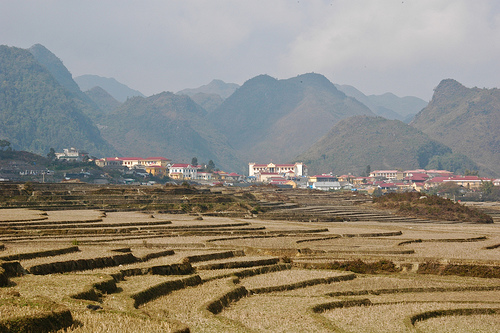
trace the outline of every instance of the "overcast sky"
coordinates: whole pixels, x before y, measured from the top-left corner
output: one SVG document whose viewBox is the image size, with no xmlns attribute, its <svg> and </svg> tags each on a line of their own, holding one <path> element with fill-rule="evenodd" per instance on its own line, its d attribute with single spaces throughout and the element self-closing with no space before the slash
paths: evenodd
<svg viewBox="0 0 500 333">
<path fill-rule="evenodd" d="M 442 79 L 452 78 L 469 87 L 500 87 L 500 0 L 382 0 L 378 1 L 334 0 L 262 0 L 241 1 L 203 0 L 154 1 L 100 0 L 32 0 L 0 0 L 0 44 L 25 48 L 37 43 L 44 45 L 62 60 L 74 77 L 85 74 L 92 74 L 113 78 L 148 95 L 166 91 L 176 92 L 185 88 L 195 88 L 217 79 L 240 84 L 257 75 L 264 74 L 283 79 L 310 72 L 323 73 L 332 83 L 353 85 L 366 94 L 394 93 L 399 96 L 413 95 L 428 100 L 432 97 L 433 89 Z"/>
</svg>

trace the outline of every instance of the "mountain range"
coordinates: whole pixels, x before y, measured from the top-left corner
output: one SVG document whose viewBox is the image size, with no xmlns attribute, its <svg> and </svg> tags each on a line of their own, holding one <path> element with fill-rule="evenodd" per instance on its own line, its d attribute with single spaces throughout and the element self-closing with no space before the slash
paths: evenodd
<svg viewBox="0 0 500 333">
<path fill-rule="evenodd" d="M 500 128 L 500 94 L 498 89 L 467 88 L 453 80 L 443 80 L 438 86 L 430 103 L 411 96 L 401 98 L 389 93 L 381 95 L 365 95 L 352 86 L 336 85 L 320 74 L 310 73 L 287 79 L 277 79 L 263 74 L 250 79 L 241 86 L 216 80 L 198 88 L 181 90 L 177 93 L 165 92 L 147 97 L 113 79 L 84 75 L 74 80 L 60 59 L 38 43 L 28 50 L 4 46 L 0 46 L 0 139 L 8 140 L 16 150 L 27 150 L 45 155 L 51 147 L 59 150 L 72 146 L 85 150 L 96 156 L 165 156 L 177 162 L 190 162 L 193 156 L 203 163 L 213 160 L 217 167 L 231 171 L 243 172 L 248 162 L 264 163 L 271 161 L 278 163 L 302 161 L 309 165 L 311 172 L 360 173 L 369 165 L 373 168 L 404 168 L 441 167 L 456 171 L 478 169 L 485 175 L 500 176 Z"/>
<path fill-rule="evenodd" d="M 103 77 L 96 75 L 84 75 L 73 78 L 74 80 L 82 91 L 87 91 L 92 89 L 95 87 L 100 87 L 105 90 L 115 99 L 120 102 L 125 102 L 129 98 L 137 96 L 145 97 L 140 91 L 132 89 L 113 78 L 109 78 Z"/>
</svg>

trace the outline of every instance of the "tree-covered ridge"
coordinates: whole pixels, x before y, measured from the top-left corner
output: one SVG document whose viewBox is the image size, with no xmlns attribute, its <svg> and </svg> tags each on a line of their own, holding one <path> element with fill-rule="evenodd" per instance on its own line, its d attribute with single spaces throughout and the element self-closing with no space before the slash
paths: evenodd
<svg viewBox="0 0 500 333">
<path fill-rule="evenodd" d="M 60 150 L 72 146 L 85 150 L 94 155 L 100 156 L 117 153 L 112 146 L 102 139 L 99 131 L 83 110 L 83 101 L 75 97 L 74 94 L 62 87 L 46 68 L 38 63 L 28 50 L 0 45 L 0 138 L 8 140 L 16 150 L 26 150 L 45 155 L 51 147 Z"/>
<path fill-rule="evenodd" d="M 480 166 L 482 174 L 493 176 L 500 176 L 500 89 L 489 89 L 467 88 L 454 80 L 448 79 L 442 81 L 436 88 L 432 99 L 428 106 L 421 111 L 410 124 L 426 133 L 432 138 L 441 142 L 452 148 L 454 152 L 460 153 L 471 159 Z"/>
<path fill-rule="evenodd" d="M 430 138 L 420 131 L 398 120 L 390 120 L 380 117 L 356 116 L 342 121 L 332 128 L 330 132 L 315 144 L 306 152 L 298 156 L 297 160 L 305 162 L 309 167 L 310 173 L 327 172 L 339 174 L 350 172 L 357 174 L 362 174 L 366 166 L 370 165 L 372 170 L 379 169 L 406 169 L 425 168 L 438 156 L 446 156 L 453 153 L 450 148 Z"/>
<path fill-rule="evenodd" d="M 322 75 L 311 73 L 284 80 L 278 80 L 266 75 L 257 76 L 247 81 L 225 101 L 220 107 L 210 114 L 209 118 L 212 122 L 229 140 L 234 147 L 244 153 L 248 161 L 263 161 L 267 160 L 282 161 L 289 161 L 302 152 L 306 150 L 323 135 L 327 133 L 335 123 L 342 119 L 355 115 L 363 114 L 374 115 L 366 106 L 338 91 L 332 83 Z"/>
<path fill-rule="evenodd" d="M 200 161 L 213 160 L 218 166 L 232 170 L 242 170 L 241 160 L 222 134 L 215 129 L 211 124 L 206 122 L 205 118 L 207 112 L 185 95 L 176 95 L 167 91 L 147 98 L 137 97 L 129 99 L 110 114 L 103 123 L 105 126 L 102 131 L 104 137 L 118 149 L 122 154 L 130 156 L 164 156 L 175 161 L 188 163 L 193 156 L 197 156 Z"/>
</svg>

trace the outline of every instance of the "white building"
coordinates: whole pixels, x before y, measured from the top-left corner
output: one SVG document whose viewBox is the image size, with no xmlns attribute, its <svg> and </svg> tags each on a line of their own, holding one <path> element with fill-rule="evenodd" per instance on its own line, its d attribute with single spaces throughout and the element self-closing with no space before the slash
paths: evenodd
<svg viewBox="0 0 500 333">
<path fill-rule="evenodd" d="M 178 180 L 187 179 L 197 179 L 197 169 L 196 167 L 189 164 L 174 164 L 170 166 L 169 173 L 169 177 L 173 179 L 180 179 Z"/>
<path fill-rule="evenodd" d="M 85 159 L 88 158 L 88 153 L 71 147 L 71 148 L 67 149 L 63 149 L 63 153 L 55 153 L 56 158 L 59 160 L 65 160 L 70 161 L 81 162 Z"/>
<path fill-rule="evenodd" d="M 307 167 L 303 163 L 299 162 L 292 164 L 276 164 L 272 163 L 267 164 L 263 164 L 249 163 L 249 177 L 256 176 L 262 173 L 271 173 L 280 175 L 288 177 L 301 177 L 307 175 Z"/>
</svg>

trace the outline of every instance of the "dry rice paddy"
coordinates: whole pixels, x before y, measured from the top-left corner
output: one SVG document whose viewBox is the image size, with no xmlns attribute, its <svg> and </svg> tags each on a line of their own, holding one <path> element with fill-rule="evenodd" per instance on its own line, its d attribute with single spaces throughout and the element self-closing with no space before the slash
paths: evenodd
<svg viewBox="0 0 500 333">
<path fill-rule="evenodd" d="M 49 273 L 42 275 L 24 274 L 18 269 L 10 273 L 8 285 L 0 288 L 0 314 L 3 319 L 21 315 L 27 317 L 39 313 L 37 306 L 24 301 L 35 300 L 40 296 L 70 309 L 74 325 L 58 332 L 185 332 L 187 328 L 192 332 L 412 332 L 416 329 L 422 332 L 500 332 L 499 312 L 463 315 L 445 312 L 454 309 L 500 308 L 500 276 L 485 278 L 470 276 L 472 268 L 463 269 L 463 276 L 431 274 L 419 274 L 418 268 L 424 263 L 488 266 L 494 272 L 500 265 L 500 229 L 497 224 L 488 225 L 388 222 L 303 222 L 250 219 L 139 212 L 103 212 L 96 210 L 39 211 L 19 209 L 0 210 L 0 230 L 1 256 L 39 253 L 39 257 L 17 261 L 25 269 L 41 264 L 64 263 L 70 271 L 63 274 Z M 396 265 L 396 270 L 369 274 L 328 269 L 324 265 L 343 260 L 360 260 L 366 263 L 389 259 Z M 94 263 L 82 264 L 84 260 L 125 255 L 133 257 L 131 262 L 106 261 L 106 267 Z M 411 322 L 411 316 L 438 310 L 436 317 Z M 78 245 L 78 252 L 48 255 L 47 251 L 67 248 Z M 217 315 L 208 310 L 214 302 L 221 305 Z M 141 305 L 135 306 L 131 296 L 142 294 Z M 323 269 L 303 269 L 305 264 L 323 265 Z M 195 282 L 185 282 L 191 276 Z M 78 293 L 79 299 L 71 298 Z"/>
</svg>

